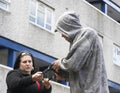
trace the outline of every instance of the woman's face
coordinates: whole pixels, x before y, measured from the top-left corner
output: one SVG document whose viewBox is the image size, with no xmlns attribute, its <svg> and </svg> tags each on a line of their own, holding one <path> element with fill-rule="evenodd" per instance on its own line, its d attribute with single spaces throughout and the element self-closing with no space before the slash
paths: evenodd
<svg viewBox="0 0 120 93">
<path fill-rule="evenodd" d="M 32 59 L 30 55 L 26 55 L 22 57 L 21 58 L 20 64 L 19 68 L 23 71 L 28 74 L 31 74 L 31 72 L 33 69 L 33 64 Z"/>
</svg>

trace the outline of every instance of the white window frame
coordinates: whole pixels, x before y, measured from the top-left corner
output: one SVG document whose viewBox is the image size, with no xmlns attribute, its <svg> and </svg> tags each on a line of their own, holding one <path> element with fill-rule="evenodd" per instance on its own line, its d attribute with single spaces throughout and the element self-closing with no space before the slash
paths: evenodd
<svg viewBox="0 0 120 93">
<path fill-rule="evenodd" d="M 52 32 L 52 24 L 53 24 L 53 9 L 44 4 L 44 3 L 35 0 L 30 0 L 30 14 L 29 14 L 29 20 L 32 23 L 50 32 Z M 44 17 L 43 23 L 44 23 L 43 25 L 40 25 L 40 23 L 39 23 L 40 21 L 38 21 L 38 17 L 40 18 L 41 16 L 38 16 L 38 13 L 44 12 L 43 18 Z M 48 18 L 47 11 L 49 11 L 49 13 L 51 13 L 51 17 L 50 17 L 51 23 L 49 23 L 47 22 L 47 18 Z M 32 12 L 34 12 L 34 15 L 32 15 L 31 11 L 32 7 L 35 8 L 35 11 L 32 11 Z M 43 7 L 43 10 L 42 9 L 41 10 L 39 10 L 39 5 L 41 5 Z M 34 7 L 33 6 L 31 6 L 31 2 L 33 2 L 34 5 Z M 49 29 L 46 26 L 49 26 L 51 29 Z M 31 18 L 33 18 L 31 19 Z M 34 19 L 32 20 L 32 19 Z"/>
<path fill-rule="evenodd" d="M 9 11 L 10 0 L 0 0 L 0 9 L 7 11 Z"/>
<path fill-rule="evenodd" d="M 113 46 L 113 63 L 118 66 L 120 66 L 120 47 L 115 44 Z"/>
</svg>

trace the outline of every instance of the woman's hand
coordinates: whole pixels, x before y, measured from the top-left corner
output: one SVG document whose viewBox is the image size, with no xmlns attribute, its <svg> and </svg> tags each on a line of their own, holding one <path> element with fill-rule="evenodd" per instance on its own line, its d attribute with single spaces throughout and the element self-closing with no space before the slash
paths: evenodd
<svg viewBox="0 0 120 93">
<path fill-rule="evenodd" d="M 51 85 L 48 78 L 44 78 L 42 82 L 47 90 L 48 89 L 52 86 Z"/>
<path fill-rule="evenodd" d="M 42 72 L 38 71 L 40 72 L 36 72 L 36 73 L 32 75 L 32 80 L 34 81 L 38 81 L 43 79 L 43 75 Z"/>
</svg>

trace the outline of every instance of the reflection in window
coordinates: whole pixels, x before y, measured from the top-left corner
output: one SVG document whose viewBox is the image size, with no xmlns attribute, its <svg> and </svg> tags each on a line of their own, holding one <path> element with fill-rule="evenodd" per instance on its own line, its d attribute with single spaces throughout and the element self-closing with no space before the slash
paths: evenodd
<svg viewBox="0 0 120 93">
<path fill-rule="evenodd" d="M 45 10 L 44 6 L 41 5 L 43 4 L 39 4 L 37 12 L 37 24 L 43 27 L 44 27 L 44 23 L 45 24 L 44 22 L 45 18 L 45 12 L 44 8 Z"/>
<path fill-rule="evenodd" d="M 0 1 L 0 8 L 6 10 L 8 10 L 8 7 L 9 3 L 7 1 L 1 0 Z"/>
<path fill-rule="evenodd" d="M 35 22 L 35 18 L 36 20 L 35 16 L 36 18 L 36 10 L 35 12 L 36 8 L 36 2 L 35 2 L 32 0 L 31 0 L 30 5 L 30 15 L 29 20 L 33 22 Z"/>
<path fill-rule="evenodd" d="M 44 27 L 44 14 L 39 12 L 38 13 L 37 20 L 37 24 L 43 27 Z"/>
<path fill-rule="evenodd" d="M 119 47 L 115 45 L 113 47 L 113 63 L 119 66 L 120 66 L 120 47 Z"/>
<path fill-rule="evenodd" d="M 51 31 L 52 27 L 52 21 L 53 9 L 52 9 L 49 7 L 48 7 L 44 4 L 35 0 L 30 0 L 30 14 L 29 19 L 32 23 L 36 24 L 41 27 L 49 31 Z"/>
<path fill-rule="evenodd" d="M 50 10 L 47 10 L 47 14 L 46 23 L 46 27 L 47 29 L 51 29 L 52 19 L 51 21 L 52 15 L 52 14 Z"/>
</svg>

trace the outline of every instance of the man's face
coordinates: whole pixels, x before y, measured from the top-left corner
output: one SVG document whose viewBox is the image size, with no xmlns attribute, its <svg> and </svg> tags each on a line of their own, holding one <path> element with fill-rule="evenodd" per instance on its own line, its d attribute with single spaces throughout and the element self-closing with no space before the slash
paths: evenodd
<svg viewBox="0 0 120 93">
<path fill-rule="evenodd" d="M 62 34 L 62 37 L 69 42 L 70 42 L 70 39 L 66 36 Z"/>
</svg>

